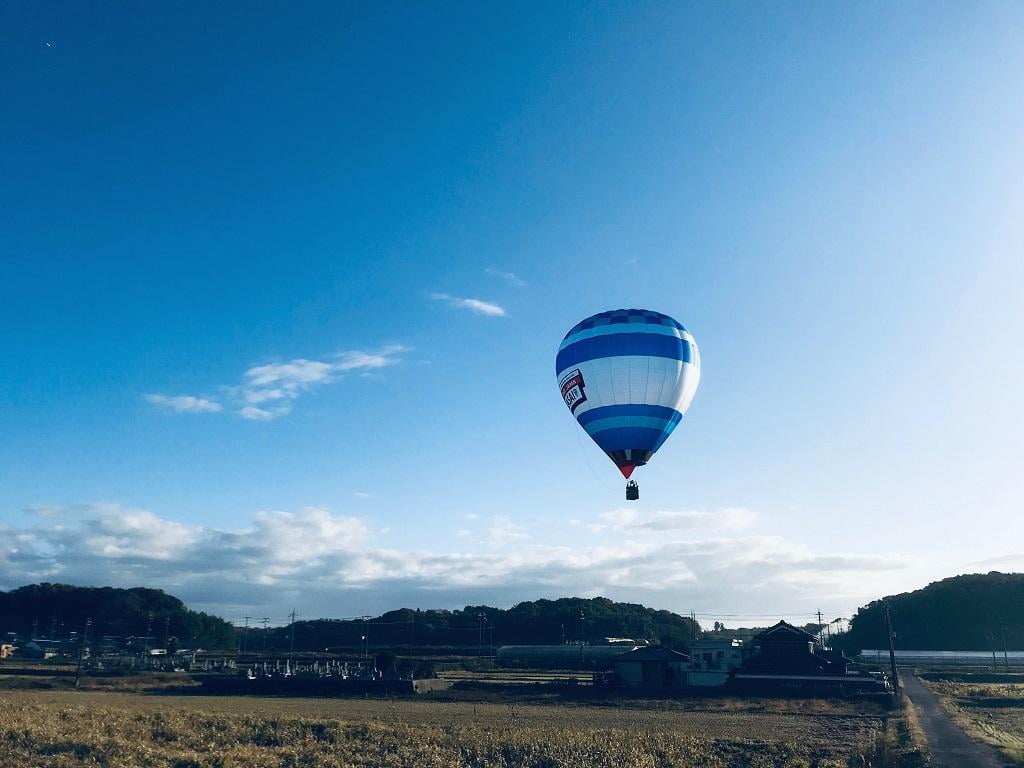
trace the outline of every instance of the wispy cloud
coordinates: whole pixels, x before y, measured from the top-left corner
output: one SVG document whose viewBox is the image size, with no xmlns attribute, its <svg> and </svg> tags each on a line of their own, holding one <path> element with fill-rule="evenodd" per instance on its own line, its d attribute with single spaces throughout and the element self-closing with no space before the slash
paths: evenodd
<svg viewBox="0 0 1024 768">
<path fill-rule="evenodd" d="M 527 285 L 526 281 L 514 273 L 509 271 L 504 271 L 492 268 L 487 268 L 484 274 L 502 279 L 509 285 L 516 288 L 523 288 Z"/>
<path fill-rule="evenodd" d="M 347 350 L 324 360 L 297 358 L 282 362 L 275 362 L 254 366 L 243 372 L 241 384 L 222 387 L 225 404 L 208 398 L 151 394 L 144 396 L 147 401 L 159 407 L 181 413 L 217 412 L 224 410 L 226 404 L 232 411 L 246 420 L 257 421 L 269 421 L 289 413 L 298 398 L 313 389 L 336 380 L 345 374 L 355 372 L 366 373 L 399 364 L 408 349 L 400 345 L 388 345 L 376 351 Z"/>
<path fill-rule="evenodd" d="M 342 602 L 348 610 L 381 610 L 406 604 L 447 608 L 479 600 L 505 605 L 521 600 L 575 594 L 599 594 L 682 610 L 693 606 L 761 613 L 781 607 L 813 609 L 821 599 L 830 610 L 846 609 L 899 586 L 884 575 L 905 566 L 899 559 L 881 555 L 867 557 L 834 552 L 819 553 L 777 536 L 668 533 L 640 538 L 622 535 L 608 545 L 527 541 L 525 531 L 509 519 L 497 518 L 485 532 L 484 549 L 466 528 L 453 533 L 450 551 L 390 548 L 378 542 L 386 533 L 361 517 L 336 514 L 323 508 L 259 512 L 241 529 L 223 529 L 169 520 L 146 510 L 106 503 L 50 509 L 26 528 L 0 524 L 0 590 L 42 580 L 87 584 L 160 586 L 205 609 L 228 613 L 233 606 L 258 605 L 286 612 L 294 602 L 306 615 L 331 615 Z M 630 529 L 637 521 L 610 514 L 609 519 Z"/>
<path fill-rule="evenodd" d="M 484 301 L 479 299 L 458 297 L 445 293 L 431 293 L 431 300 L 442 302 L 456 308 L 466 309 L 476 314 L 495 317 L 502 317 L 507 316 L 506 310 L 501 306 L 495 303 Z"/>
<path fill-rule="evenodd" d="M 630 506 L 607 511 L 599 514 L 597 522 L 586 523 L 576 520 L 575 525 L 585 525 L 592 533 L 601 533 L 607 531 L 629 531 L 640 533 L 678 531 L 701 531 L 705 532 L 739 530 L 751 527 L 758 517 L 754 511 L 740 507 L 724 507 L 713 510 L 658 511 L 642 514 Z"/>
<path fill-rule="evenodd" d="M 499 546 L 513 542 L 527 540 L 530 536 L 523 527 L 515 524 L 506 518 L 496 518 L 491 526 L 487 529 L 487 540 L 490 544 Z"/>
<path fill-rule="evenodd" d="M 181 413 L 211 413 L 221 411 L 223 407 L 220 403 L 208 398 L 185 395 L 167 395 L 154 393 L 144 395 L 145 400 L 161 409 Z"/>
<path fill-rule="evenodd" d="M 756 513 L 749 509 L 738 507 L 725 507 L 713 511 L 697 510 L 673 512 L 669 511 L 655 512 L 645 520 L 636 523 L 635 528 L 659 531 L 703 529 L 736 530 L 750 527 L 756 521 Z"/>
</svg>

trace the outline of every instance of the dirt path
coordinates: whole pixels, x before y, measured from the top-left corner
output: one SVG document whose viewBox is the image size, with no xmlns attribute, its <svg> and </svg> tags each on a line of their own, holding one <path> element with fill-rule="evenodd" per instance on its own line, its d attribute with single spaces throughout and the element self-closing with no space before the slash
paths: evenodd
<svg viewBox="0 0 1024 768">
<path fill-rule="evenodd" d="M 1002 768 L 1005 764 L 993 749 L 972 740 L 952 720 L 942 708 L 935 694 L 928 690 L 914 675 L 903 673 L 901 677 L 905 692 L 915 706 L 921 726 L 926 733 L 933 768 Z"/>
</svg>

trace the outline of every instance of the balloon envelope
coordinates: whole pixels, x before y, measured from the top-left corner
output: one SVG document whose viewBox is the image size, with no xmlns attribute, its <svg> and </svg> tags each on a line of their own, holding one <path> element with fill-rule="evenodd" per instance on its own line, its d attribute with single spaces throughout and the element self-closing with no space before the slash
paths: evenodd
<svg viewBox="0 0 1024 768">
<path fill-rule="evenodd" d="M 700 377 L 699 351 L 693 337 L 679 322 L 664 314 L 640 309 L 621 309 L 596 314 L 580 322 L 567 333 L 559 348 L 556 360 L 556 374 L 562 397 L 580 425 L 628 478 L 636 467 L 646 464 L 679 423 L 694 396 Z"/>
</svg>

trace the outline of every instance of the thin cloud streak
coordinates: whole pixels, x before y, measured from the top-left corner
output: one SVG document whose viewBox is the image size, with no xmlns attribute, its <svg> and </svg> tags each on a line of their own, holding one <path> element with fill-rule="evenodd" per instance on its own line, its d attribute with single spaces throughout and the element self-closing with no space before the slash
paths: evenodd
<svg viewBox="0 0 1024 768">
<path fill-rule="evenodd" d="M 504 271 L 492 268 L 487 268 L 484 274 L 502 279 L 509 285 L 516 288 L 523 288 L 527 286 L 527 282 L 514 273 L 509 271 Z"/>
<path fill-rule="evenodd" d="M 299 358 L 254 366 L 243 372 L 241 384 L 223 388 L 233 413 L 249 421 L 270 421 L 285 415 L 291 411 L 295 400 L 313 389 L 337 380 L 344 374 L 355 372 L 367 373 L 396 365 L 402 362 L 402 355 L 410 350 L 403 345 L 387 345 L 376 351 L 352 350 L 342 351 L 328 360 L 314 360 Z M 175 396 L 147 394 L 145 400 L 158 407 L 180 413 L 221 412 L 225 405 L 211 399 L 185 395 Z"/>
<path fill-rule="evenodd" d="M 474 298 L 466 298 L 458 297 L 445 293 L 431 293 L 431 300 L 445 303 L 455 308 L 466 309 L 476 314 L 494 317 L 503 317 L 507 316 L 506 310 L 501 306 L 495 303 L 489 302 Z"/>
<path fill-rule="evenodd" d="M 167 395 L 156 393 L 144 394 L 144 400 L 161 409 L 178 413 L 212 413 L 222 411 L 223 405 L 209 398 L 186 395 Z"/>
</svg>

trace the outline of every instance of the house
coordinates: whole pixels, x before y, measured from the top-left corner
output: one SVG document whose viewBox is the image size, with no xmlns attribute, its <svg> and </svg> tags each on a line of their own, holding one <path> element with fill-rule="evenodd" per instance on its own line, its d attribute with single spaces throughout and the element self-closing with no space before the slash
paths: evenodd
<svg viewBox="0 0 1024 768">
<path fill-rule="evenodd" d="M 14 644 L 4 643 L 0 645 L 0 659 L 5 659 L 10 658 L 14 654 L 16 647 Z"/>
<path fill-rule="evenodd" d="M 690 656 L 662 646 L 646 646 L 615 656 L 614 663 L 616 675 L 621 684 L 630 687 L 661 688 L 679 688 L 686 685 Z"/>
<path fill-rule="evenodd" d="M 755 636 L 752 641 L 752 652 L 733 676 L 737 690 L 753 693 L 841 694 L 852 692 L 887 693 L 888 687 L 884 680 L 848 668 L 853 662 L 838 653 L 823 649 L 817 644 L 814 636 L 784 621 L 780 622 Z"/>
<path fill-rule="evenodd" d="M 687 675 L 687 685 L 694 687 L 720 687 L 727 683 L 731 673 L 740 667 L 743 661 L 743 641 L 732 639 L 709 639 L 695 641 L 690 644 L 690 663 Z"/>
<path fill-rule="evenodd" d="M 743 667 L 743 673 L 761 672 L 812 675 L 831 674 L 846 675 L 846 666 L 851 660 L 821 650 L 813 635 L 784 621 L 780 622 L 755 636 L 752 642 L 753 652 Z"/>
</svg>

